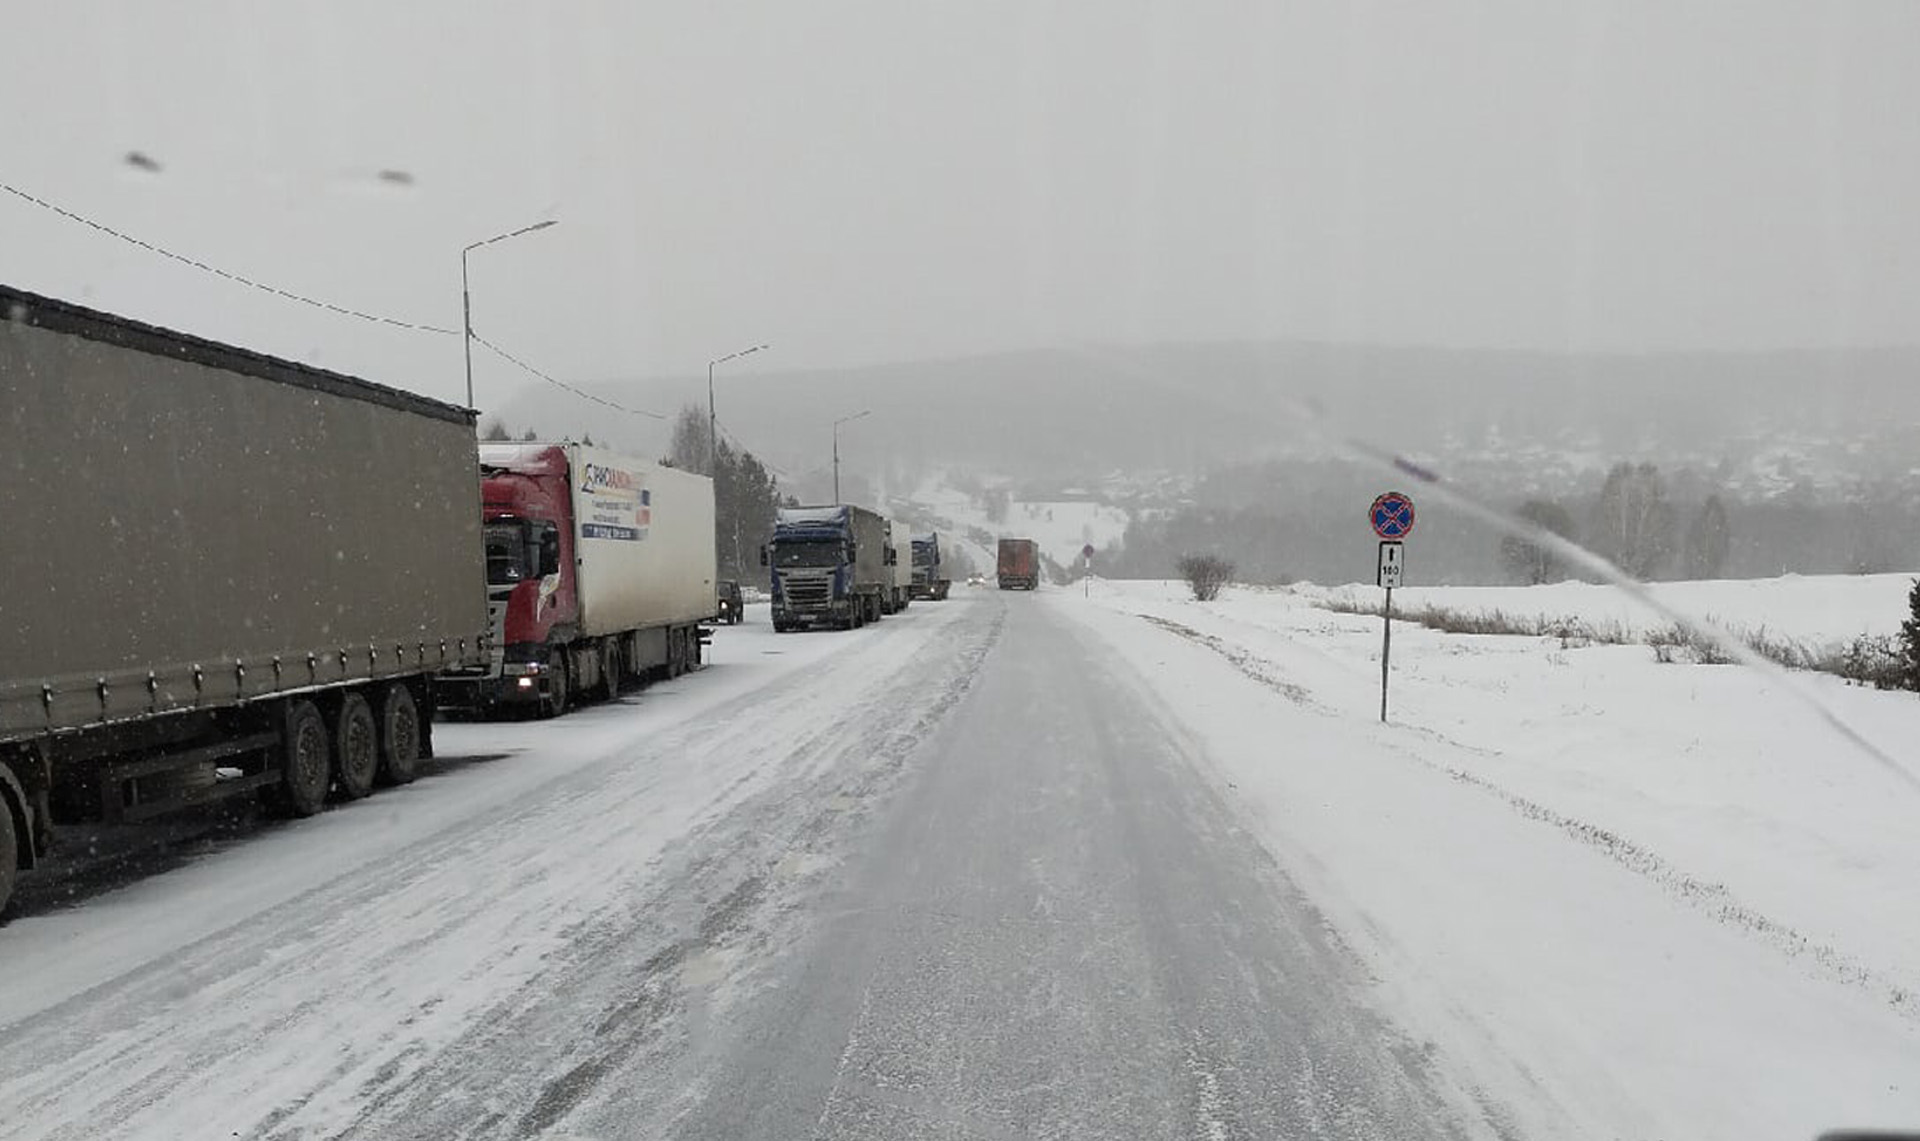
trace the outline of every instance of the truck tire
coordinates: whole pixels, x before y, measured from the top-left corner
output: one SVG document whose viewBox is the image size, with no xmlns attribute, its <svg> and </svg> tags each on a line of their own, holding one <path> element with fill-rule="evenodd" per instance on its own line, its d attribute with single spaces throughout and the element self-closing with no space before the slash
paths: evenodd
<svg viewBox="0 0 1920 1141">
<path fill-rule="evenodd" d="M 379 777 L 384 784 L 397 785 L 409 784 L 417 777 L 422 738 L 419 711 L 410 688 L 404 684 L 395 683 L 387 687 L 382 697 L 379 713 L 380 727 L 380 754 Z"/>
<path fill-rule="evenodd" d="M 621 672 L 623 668 L 617 638 L 609 638 L 602 641 L 599 656 L 601 679 L 597 695 L 604 700 L 611 702 L 619 697 Z"/>
<path fill-rule="evenodd" d="M 373 792 L 379 769 L 379 734 L 372 708 L 364 696 L 356 691 L 343 695 L 332 732 L 334 785 L 341 800 L 357 800 Z"/>
<path fill-rule="evenodd" d="M 567 651 L 563 648 L 551 651 L 549 657 L 550 694 L 541 706 L 541 714 L 549 719 L 559 717 L 567 711 L 570 702 L 571 673 Z"/>
<path fill-rule="evenodd" d="M 0 915 L 4 915 L 14 886 L 17 881 L 19 861 L 18 852 L 20 837 L 15 827 L 10 799 L 6 792 L 0 792 Z"/>
<path fill-rule="evenodd" d="M 278 760 L 281 782 L 265 790 L 267 803 L 275 812 L 292 817 L 307 817 L 319 812 L 324 805 L 332 776 L 325 720 L 312 700 L 299 699 L 291 702 L 287 709 Z"/>
</svg>

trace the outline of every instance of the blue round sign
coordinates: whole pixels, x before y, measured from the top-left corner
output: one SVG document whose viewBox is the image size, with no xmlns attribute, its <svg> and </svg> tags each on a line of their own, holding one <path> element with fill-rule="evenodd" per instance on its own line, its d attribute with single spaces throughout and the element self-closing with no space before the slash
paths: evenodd
<svg viewBox="0 0 1920 1141">
<path fill-rule="evenodd" d="M 1415 517 L 1414 505 L 1409 497 L 1400 492 L 1388 492 L 1377 497 L 1370 508 L 1369 516 L 1372 527 L 1379 537 L 1386 540 L 1402 540 L 1414 529 Z"/>
</svg>

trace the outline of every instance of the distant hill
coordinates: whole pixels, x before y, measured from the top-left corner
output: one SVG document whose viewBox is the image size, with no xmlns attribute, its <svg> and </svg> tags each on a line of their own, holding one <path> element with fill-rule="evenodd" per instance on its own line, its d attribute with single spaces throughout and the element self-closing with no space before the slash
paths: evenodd
<svg viewBox="0 0 1920 1141">
<path fill-rule="evenodd" d="M 908 481 L 934 465 L 1070 484 L 1117 470 L 1198 473 L 1226 463 L 1327 454 L 1327 424 L 1496 480 L 1519 473 L 1588 472 L 1624 456 L 1743 471 L 1774 465 L 1783 479 L 1898 476 L 1920 466 L 1920 349 L 1583 355 L 1293 343 L 1221 343 L 1121 349 L 1046 350 L 834 370 L 746 373 L 723 376 L 719 405 L 723 429 L 784 470 L 818 472 L 828 460 L 831 420 L 867 408 L 874 415 L 842 433 L 849 467 Z M 605 439 L 658 450 L 665 435 L 658 424 L 615 416 L 566 394 L 543 388 L 526 391 L 502 411 L 511 428 Z M 602 383 L 589 390 L 630 406 L 669 412 L 706 398 L 703 376 Z M 1301 414 L 1308 407 L 1323 409 L 1330 422 Z"/>
</svg>

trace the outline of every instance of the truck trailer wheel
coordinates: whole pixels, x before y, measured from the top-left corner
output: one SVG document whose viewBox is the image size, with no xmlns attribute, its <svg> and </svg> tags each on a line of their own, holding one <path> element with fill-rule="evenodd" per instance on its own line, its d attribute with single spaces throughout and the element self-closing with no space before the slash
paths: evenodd
<svg viewBox="0 0 1920 1141">
<path fill-rule="evenodd" d="M 598 694 L 605 701 L 613 701 L 619 696 L 621 671 L 625 668 L 622 663 L 617 639 L 609 638 L 602 641 L 599 654 L 599 665 L 601 676 Z"/>
<path fill-rule="evenodd" d="M 0 791 L 0 915 L 4 915 L 12 891 L 17 880 L 19 860 L 18 847 L 20 840 L 13 821 L 12 808 L 7 794 Z"/>
<path fill-rule="evenodd" d="M 372 793 L 379 767 L 379 749 L 377 725 L 370 705 L 364 696 L 351 691 L 342 697 L 333 732 L 333 776 L 340 798 L 344 800 L 360 799 Z"/>
<path fill-rule="evenodd" d="M 325 719 L 311 700 L 294 700 L 287 709 L 278 762 L 282 779 L 278 785 L 265 790 L 265 798 L 272 809 L 287 816 L 304 817 L 318 813 L 324 805 L 332 775 Z"/>
<path fill-rule="evenodd" d="M 381 700 L 379 779 L 384 783 L 395 785 L 407 784 L 416 779 L 421 752 L 421 728 L 418 708 L 408 685 L 396 683 L 388 686 Z"/>
</svg>

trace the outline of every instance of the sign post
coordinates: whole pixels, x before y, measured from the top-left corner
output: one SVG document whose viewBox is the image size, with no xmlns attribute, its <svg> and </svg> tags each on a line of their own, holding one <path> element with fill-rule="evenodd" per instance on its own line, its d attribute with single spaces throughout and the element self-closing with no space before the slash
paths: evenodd
<svg viewBox="0 0 1920 1141">
<path fill-rule="evenodd" d="M 1388 492 L 1376 498 L 1369 510 L 1369 520 L 1379 540 L 1376 583 L 1386 591 L 1383 611 L 1382 684 L 1380 718 L 1383 723 L 1387 721 L 1393 590 L 1403 583 L 1403 542 L 1414 526 L 1415 515 L 1412 500 L 1400 492 Z"/>
</svg>

